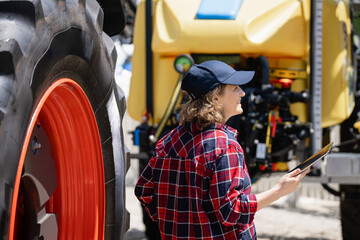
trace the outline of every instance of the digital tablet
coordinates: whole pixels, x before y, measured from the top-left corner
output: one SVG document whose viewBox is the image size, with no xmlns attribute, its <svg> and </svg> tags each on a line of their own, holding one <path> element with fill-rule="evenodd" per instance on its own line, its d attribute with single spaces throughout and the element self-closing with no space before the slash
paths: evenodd
<svg viewBox="0 0 360 240">
<path fill-rule="evenodd" d="M 323 157 L 329 153 L 333 145 L 333 142 L 330 143 L 320 150 L 307 159 L 297 166 L 290 171 L 289 172 L 289 173 L 297 169 L 300 169 L 302 173 L 304 171 L 315 163 Z"/>
</svg>

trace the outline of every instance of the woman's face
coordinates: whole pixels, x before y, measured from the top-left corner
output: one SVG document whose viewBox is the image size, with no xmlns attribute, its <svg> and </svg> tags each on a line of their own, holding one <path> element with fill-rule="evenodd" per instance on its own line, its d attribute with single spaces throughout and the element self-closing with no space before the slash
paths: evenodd
<svg viewBox="0 0 360 240">
<path fill-rule="evenodd" d="M 226 121 L 231 117 L 235 115 L 241 114 L 243 111 L 241 104 L 241 98 L 245 96 L 245 94 L 243 90 L 237 85 L 226 85 L 222 95 L 216 95 L 215 98 L 215 102 L 217 102 L 222 108 L 224 112 L 225 116 L 225 121 Z"/>
</svg>

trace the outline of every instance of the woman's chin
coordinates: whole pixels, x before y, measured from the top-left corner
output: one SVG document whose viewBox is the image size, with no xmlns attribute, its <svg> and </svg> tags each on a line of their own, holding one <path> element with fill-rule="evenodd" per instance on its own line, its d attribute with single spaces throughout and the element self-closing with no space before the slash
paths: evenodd
<svg viewBox="0 0 360 240">
<path fill-rule="evenodd" d="M 239 106 L 237 108 L 237 114 L 239 114 L 243 113 L 243 108 L 242 110 L 240 103 Z"/>
</svg>

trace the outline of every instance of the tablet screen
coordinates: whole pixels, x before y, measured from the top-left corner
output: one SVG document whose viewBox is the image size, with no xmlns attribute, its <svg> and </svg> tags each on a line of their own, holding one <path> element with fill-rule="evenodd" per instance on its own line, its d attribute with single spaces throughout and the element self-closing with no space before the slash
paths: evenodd
<svg viewBox="0 0 360 240">
<path fill-rule="evenodd" d="M 330 152 L 331 149 L 333 145 L 333 142 L 330 143 L 320 150 L 307 159 L 290 171 L 289 172 L 289 173 L 299 168 L 301 171 L 302 172 L 308 168 L 320 159 Z"/>
</svg>

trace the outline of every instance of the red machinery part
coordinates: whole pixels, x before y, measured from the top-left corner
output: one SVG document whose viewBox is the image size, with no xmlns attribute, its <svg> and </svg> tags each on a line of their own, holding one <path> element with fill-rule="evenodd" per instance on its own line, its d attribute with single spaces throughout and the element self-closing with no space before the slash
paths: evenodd
<svg viewBox="0 0 360 240">
<path fill-rule="evenodd" d="M 104 170 L 101 143 L 95 116 L 88 98 L 80 86 L 73 80 L 64 77 L 54 82 L 45 92 L 38 103 L 32 115 L 31 121 L 28 127 L 17 172 L 11 211 L 9 239 L 14 240 L 18 220 L 17 216 L 21 215 L 21 210 L 18 203 L 19 197 L 19 189 L 26 153 L 30 145 L 32 132 L 36 124 L 40 124 L 45 130 L 51 146 L 51 154 L 55 161 L 57 180 L 57 187 L 54 193 L 46 204 L 46 213 L 56 213 L 58 224 L 58 239 L 104 239 L 105 207 L 105 193 Z"/>
</svg>

